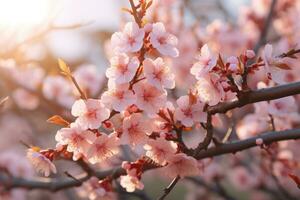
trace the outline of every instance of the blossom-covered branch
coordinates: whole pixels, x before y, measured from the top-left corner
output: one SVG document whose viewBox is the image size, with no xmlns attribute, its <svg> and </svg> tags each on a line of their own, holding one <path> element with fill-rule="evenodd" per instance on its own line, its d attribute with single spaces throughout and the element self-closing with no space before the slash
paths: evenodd
<svg viewBox="0 0 300 200">
<path fill-rule="evenodd" d="M 271 132 L 260 135 L 249 139 L 223 144 L 221 146 L 213 147 L 199 153 L 196 158 L 201 159 L 209 158 L 225 154 L 236 153 L 254 147 L 258 147 L 256 143 L 257 139 L 263 139 L 264 144 L 268 145 L 274 142 L 289 140 L 295 140 L 300 139 L 300 129 L 294 129 L 292 130 L 283 131 L 277 132 Z M 0 183 L 8 189 L 14 188 L 39 189 L 54 191 L 56 191 L 72 187 L 77 187 L 90 178 L 90 176 L 86 174 L 81 175 L 75 178 L 78 180 L 69 179 L 67 180 L 51 180 L 47 179 L 43 181 L 44 180 L 29 180 L 15 177 L 11 177 L 7 175 L 2 173 L 0 176 Z M 127 173 L 122 167 L 118 167 L 109 170 L 103 171 L 97 171 L 94 175 L 99 179 L 103 179 L 108 176 L 112 176 L 112 178 L 116 178 Z M 148 166 L 144 169 L 145 171 L 157 168 L 157 166 L 153 165 L 146 165 Z"/>
</svg>

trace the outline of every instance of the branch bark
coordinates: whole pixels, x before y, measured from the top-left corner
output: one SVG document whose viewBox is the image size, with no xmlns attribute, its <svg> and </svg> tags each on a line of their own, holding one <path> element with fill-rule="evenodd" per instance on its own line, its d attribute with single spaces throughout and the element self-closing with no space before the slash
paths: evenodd
<svg viewBox="0 0 300 200">
<path fill-rule="evenodd" d="M 300 93 L 300 82 L 296 82 L 292 83 L 269 88 L 261 89 L 244 93 L 240 99 L 232 102 L 226 102 L 218 104 L 214 106 L 209 107 L 207 112 L 210 114 L 222 113 L 226 113 L 226 112 L 235 108 L 243 107 L 244 106 L 248 104 L 264 101 L 267 101 L 281 98 L 298 94 Z"/>
</svg>

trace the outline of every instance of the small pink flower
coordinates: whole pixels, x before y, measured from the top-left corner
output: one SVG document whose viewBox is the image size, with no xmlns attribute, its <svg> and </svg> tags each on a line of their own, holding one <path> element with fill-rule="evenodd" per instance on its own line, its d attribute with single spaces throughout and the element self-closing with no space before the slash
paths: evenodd
<svg viewBox="0 0 300 200">
<path fill-rule="evenodd" d="M 144 118 L 142 114 L 138 113 L 134 113 L 129 116 L 130 117 L 125 117 L 123 122 L 121 140 L 122 144 L 129 144 L 134 147 L 136 145 L 141 144 L 145 144 L 148 139 L 148 135 L 150 135 L 152 131 L 152 127 L 151 122 L 145 119 Z"/>
<path fill-rule="evenodd" d="M 93 143 L 91 146 L 91 147 L 87 153 L 87 157 L 90 163 L 94 164 L 106 160 L 106 159 L 111 157 L 119 152 L 119 140 L 115 134 L 105 135 L 107 134 L 102 133 L 102 135 L 98 137 L 97 138 Z"/>
<path fill-rule="evenodd" d="M 200 171 L 198 167 L 198 163 L 197 162 L 193 157 L 187 156 L 187 155 L 183 153 L 178 153 L 180 154 L 176 154 L 168 158 L 168 161 L 167 159 L 168 164 L 167 166 L 163 168 L 165 173 L 167 173 L 169 177 L 174 177 L 178 176 L 182 177 L 199 175 Z"/>
<path fill-rule="evenodd" d="M 195 101 L 197 102 L 191 102 L 194 101 L 189 98 L 193 98 L 186 95 L 186 96 L 182 96 L 176 101 L 178 106 L 175 111 L 175 118 L 180 121 L 181 121 L 182 124 L 188 127 L 192 127 L 195 122 L 206 122 L 206 113 L 204 112 L 203 111 L 204 104 L 202 103 L 197 99 Z"/>
<path fill-rule="evenodd" d="M 231 72 L 237 72 L 239 68 L 238 69 L 239 62 L 238 58 L 234 56 L 230 56 L 232 57 L 227 58 L 227 63 L 229 63 L 229 67 L 228 67 Z"/>
<path fill-rule="evenodd" d="M 268 78 L 274 81 L 275 83 L 282 84 L 286 83 L 284 80 L 285 76 L 285 72 L 284 74 L 283 71 L 279 66 L 285 63 L 279 58 L 276 58 L 272 56 L 273 50 L 272 45 L 268 44 L 267 44 L 264 49 L 262 57 L 265 64 L 265 70 Z"/>
<path fill-rule="evenodd" d="M 261 146 L 263 143 L 263 139 L 261 138 L 257 138 L 255 142 L 257 144 L 255 145 Z"/>
<path fill-rule="evenodd" d="M 163 23 L 159 22 L 152 25 L 152 30 L 150 34 L 150 41 L 153 47 L 157 49 L 160 53 L 167 56 L 176 57 L 180 54 L 179 53 L 176 47 L 174 46 L 176 46 L 178 42 L 176 37 L 173 35 L 167 32 L 166 31 L 164 26 Z"/>
<path fill-rule="evenodd" d="M 68 81 L 64 78 L 60 76 L 49 76 L 44 79 L 42 91 L 43 91 L 43 95 L 48 99 L 51 100 L 55 100 L 62 105 L 65 106 L 69 107 L 74 101 L 74 100 L 71 95 L 72 91 L 72 86 L 69 81 Z"/>
<path fill-rule="evenodd" d="M 252 50 L 246 50 L 245 54 L 248 59 L 251 59 L 255 57 L 255 52 Z"/>
<path fill-rule="evenodd" d="M 137 189 L 138 189 L 142 190 L 144 187 L 143 183 L 136 177 L 134 176 L 127 175 L 123 176 L 120 176 L 120 183 L 122 187 L 126 189 L 127 192 L 133 192 Z"/>
<path fill-rule="evenodd" d="M 36 109 L 39 105 L 39 101 L 38 97 L 34 95 L 23 89 L 19 88 L 14 91 L 12 95 L 15 102 L 20 108 L 25 109 L 32 110 Z"/>
<path fill-rule="evenodd" d="M 202 46 L 200 56 L 198 56 L 198 62 L 195 63 L 192 67 L 190 71 L 191 71 L 191 75 L 192 73 L 196 78 L 197 79 L 201 78 L 205 75 L 206 75 L 216 66 L 217 62 L 216 58 L 215 57 L 210 51 L 207 44 L 206 44 Z"/>
<path fill-rule="evenodd" d="M 134 22 L 128 22 L 125 26 L 123 30 L 123 32 L 117 32 L 112 35 L 111 40 L 112 47 L 116 53 L 131 52 L 136 52 L 140 50 L 143 44 L 144 34 L 145 36 L 144 30 L 139 28 L 137 24 Z"/>
<path fill-rule="evenodd" d="M 221 83 L 220 83 L 218 79 L 219 79 L 218 75 L 214 74 L 210 75 L 212 76 L 207 76 L 199 78 L 197 83 L 196 88 L 198 92 L 200 100 L 205 103 L 206 103 L 211 106 L 215 105 L 222 101 L 224 99 L 225 95 L 225 93 Z"/>
<path fill-rule="evenodd" d="M 43 176 L 49 176 L 51 172 L 53 173 L 57 173 L 56 167 L 55 166 L 47 157 L 40 153 L 32 149 L 28 149 L 27 153 L 27 157 L 34 167 L 36 171 L 41 173 L 45 175 Z"/>
<path fill-rule="evenodd" d="M 129 106 L 135 103 L 136 99 L 136 98 L 132 90 L 128 90 L 129 86 L 129 84 L 120 84 L 122 85 L 109 84 L 109 85 L 109 90 L 103 93 L 101 97 L 101 101 L 108 107 L 112 107 L 115 111 L 123 111 Z M 112 86 L 110 86 L 110 85 L 114 85 Z"/>
<path fill-rule="evenodd" d="M 55 139 L 58 143 L 58 145 L 67 145 L 67 151 L 69 152 L 73 152 L 74 156 L 73 159 L 76 160 L 80 157 L 81 154 L 86 154 L 91 145 L 96 138 L 95 134 L 93 132 L 86 130 L 82 129 L 82 127 L 75 123 L 71 123 L 70 128 L 63 128 L 58 131 L 55 137 Z"/>
<path fill-rule="evenodd" d="M 175 142 L 165 140 L 164 138 L 158 138 L 154 140 L 152 139 L 149 140 L 145 146 L 144 144 L 144 148 L 147 152 L 146 151 L 146 156 L 147 156 L 157 163 L 163 165 L 165 165 L 167 161 L 165 160 L 171 156 L 175 154 L 177 150 L 177 146 Z"/>
<path fill-rule="evenodd" d="M 146 81 L 141 81 L 139 82 L 133 86 L 133 89 L 137 98 L 136 103 L 136 104 L 139 109 L 143 110 L 150 116 L 152 116 L 156 114 L 159 110 L 161 108 L 166 104 L 167 98 L 167 94 L 165 90 L 160 90 L 155 87 L 151 85 Z"/>
<path fill-rule="evenodd" d="M 140 63 L 137 57 L 134 57 L 130 59 L 126 54 L 122 53 L 123 54 L 119 54 L 111 58 L 110 63 L 111 63 L 111 67 L 106 70 L 106 74 L 107 78 L 114 80 L 115 83 L 120 84 L 125 83 L 129 83 L 132 79 L 133 78 Z"/>
<path fill-rule="evenodd" d="M 104 106 L 100 100 L 94 99 L 89 99 L 85 100 L 82 99 L 78 100 L 73 104 L 71 112 L 73 116 L 78 117 L 76 120 L 76 124 L 77 122 L 82 128 L 87 129 L 96 129 L 100 127 L 102 122 L 110 116 L 110 111 L 106 108 Z"/>
<path fill-rule="evenodd" d="M 30 64 L 29 64 L 24 68 L 13 68 L 11 76 L 21 85 L 28 89 L 33 90 L 37 89 L 43 80 L 45 73 L 44 69 L 41 67 Z"/>
<path fill-rule="evenodd" d="M 287 97 L 286 97 L 270 101 L 269 105 L 267 109 L 268 109 L 268 113 L 272 115 L 273 116 L 285 116 L 289 114 L 297 112 L 298 108 L 295 98 L 291 96 Z"/>
<path fill-rule="evenodd" d="M 228 174 L 229 179 L 233 185 L 235 187 L 243 191 L 246 191 L 255 187 L 258 182 L 258 181 L 257 177 L 253 176 L 253 174 L 250 174 L 248 170 L 244 167 L 243 167 L 237 166 L 239 167 L 236 167 L 230 171 L 230 174 Z"/>
<path fill-rule="evenodd" d="M 148 83 L 154 86 L 159 89 L 166 88 L 171 89 L 175 87 L 175 82 L 174 78 L 175 78 L 174 74 L 171 73 L 169 67 L 164 63 L 163 59 L 159 57 L 155 60 L 154 61 L 148 58 L 147 57 L 143 63 L 144 69 L 144 73 Z"/>
<path fill-rule="evenodd" d="M 102 86 L 102 85 L 104 78 L 103 74 L 98 71 L 96 65 L 86 64 L 78 67 L 74 72 L 74 76 L 76 80 L 80 86 L 84 91 L 87 91 L 87 93 L 93 96 L 97 94 Z"/>
</svg>

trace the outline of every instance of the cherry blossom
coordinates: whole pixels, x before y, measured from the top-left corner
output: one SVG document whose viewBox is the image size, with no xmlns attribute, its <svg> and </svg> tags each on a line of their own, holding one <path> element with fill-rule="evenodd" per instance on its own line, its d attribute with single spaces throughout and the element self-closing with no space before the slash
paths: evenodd
<svg viewBox="0 0 300 200">
<path fill-rule="evenodd" d="M 122 53 L 123 54 L 119 54 L 111 58 L 110 63 L 111 63 L 111 67 L 107 69 L 106 74 L 107 78 L 112 79 L 118 84 L 127 83 L 129 83 L 132 79 L 133 78 L 140 63 L 137 57 L 129 58 L 126 54 Z"/>
<path fill-rule="evenodd" d="M 204 111 L 203 113 L 204 104 L 199 101 L 196 96 L 195 96 L 191 94 L 189 95 L 182 96 L 175 102 L 177 102 L 178 108 L 176 108 L 175 113 L 175 118 L 180 121 L 184 125 L 190 127 L 196 122 L 206 122 L 206 117 L 207 115 Z"/>
<path fill-rule="evenodd" d="M 120 111 L 120 112 L 124 110 L 129 106 L 135 103 L 136 102 L 136 98 L 132 90 L 128 90 L 129 86 L 129 84 L 120 84 L 122 85 L 109 84 L 109 88 L 108 91 L 104 92 L 101 97 L 101 101 L 107 106 L 105 107 L 111 108 L 111 107 L 116 111 Z"/>
<path fill-rule="evenodd" d="M 168 158 L 167 163 L 168 161 L 168 165 L 167 166 L 163 168 L 163 171 L 169 176 L 173 178 L 177 176 L 184 177 L 188 176 L 192 176 L 199 175 L 200 172 L 197 166 L 198 165 L 196 160 L 192 157 L 185 155 L 187 154 L 182 153 L 178 153 Z"/>
<path fill-rule="evenodd" d="M 141 81 L 139 82 L 133 86 L 133 90 L 135 93 L 137 99 L 136 101 L 136 105 L 137 105 L 139 109 L 144 110 L 149 116 L 153 116 L 154 115 L 158 112 L 160 108 L 164 106 L 167 100 L 167 95 L 166 91 L 157 89 L 157 88 L 151 85 L 146 81 Z"/>
<path fill-rule="evenodd" d="M 113 134 L 107 135 L 104 133 L 103 133 L 99 136 L 98 136 L 96 140 L 95 139 L 89 150 L 87 153 L 87 157 L 89 161 L 89 162 L 93 164 L 98 163 L 111 157 L 119 152 L 119 140 L 116 136 L 116 134 Z"/>
<path fill-rule="evenodd" d="M 245 167 L 242 167 L 238 166 L 231 170 L 230 174 L 228 174 L 229 179 L 233 185 L 234 186 L 239 189 L 243 191 L 250 189 L 251 189 L 256 186 L 258 182 L 257 183 L 258 179 L 256 177 L 251 174 L 250 173 Z"/>
<path fill-rule="evenodd" d="M 39 105 L 39 101 L 38 97 L 37 97 L 29 92 L 23 89 L 19 88 L 20 89 L 16 89 L 13 93 L 13 97 L 16 104 L 21 108 L 29 110 L 33 110 L 37 108 Z"/>
<path fill-rule="evenodd" d="M 98 71 L 96 65 L 86 64 L 78 67 L 74 72 L 74 76 L 77 82 L 84 91 L 93 96 L 97 94 L 102 86 L 104 79 L 103 75 Z"/>
<path fill-rule="evenodd" d="M 152 26 L 152 30 L 150 34 L 150 41 L 153 47 L 157 49 L 160 53 L 167 56 L 176 57 L 180 54 L 179 53 L 175 46 L 177 45 L 177 38 L 173 35 L 169 33 L 166 31 L 164 26 L 163 23 L 159 22 L 158 23 L 154 23 Z"/>
<path fill-rule="evenodd" d="M 123 30 L 123 32 L 117 32 L 112 35 L 111 40 L 111 44 L 115 52 L 119 53 L 128 52 L 136 52 L 140 50 L 142 48 L 143 44 L 144 34 L 145 36 L 144 30 L 138 27 L 138 25 L 134 22 L 127 22 Z"/>
<path fill-rule="evenodd" d="M 282 69 L 286 68 L 285 65 L 286 65 L 281 59 L 273 57 L 272 52 L 273 54 L 273 49 L 272 45 L 268 44 L 264 47 L 263 58 L 265 65 L 265 70 L 269 79 L 271 79 L 275 82 L 279 84 L 283 84 L 285 83 L 284 78 L 284 74 Z"/>
<path fill-rule="evenodd" d="M 230 56 L 232 57 L 227 58 L 227 63 L 229 63 L 229 67 L 228 67 L 231 72 L 237 72 L 239 68 L 238 69 L 239 62 L 238 58 L 234 56 Z"/>
<path fill-rule="evenodd" d="M 202 102 L 206 103 L 211 106 L 215 105 L 223 100 L 225 96 L 225 93 L 221 83 L 218 81 L 219 77 L 217 74 L 213 74 L 212 76 L 199 77 L 196 85 L 196 89 L 198 92 L 199 98 Z"/>
<path fill-rule="evenodd" d="M 166 164 L 168 158 L 176 153 L 177 149 L 177 146 L 175 142 L 165 140 L 165 139 L 160 137 L 154 140 L 152 139 L 149 140 L 145 146 L 144 144 L 144 148 L 147 152 L 146 151 L 146 156 L 147 156 L 159 164 L 164 165 Z"/>
<path fill-rule="evenodd" d="M 27 152 L 27 157 L 34 167 L 36 171 L 41 173 L 45 176 L 49 176 L 51 172 L 53 173 L 57 173 L 57 171 L 55 165 L 45 156 L 37 151 L 33 150 L 35 149 L 30 148 Z"/>
<path fill-rule="evenodd" d="M 171 73 L 169 67 L 164 63 L 163 59 L 159 57 L 158 59 L 152 60 L 148 58 L 145 59 L 143 63 L 144 69 L 144 73 L 148 83 L 154 86 L 159 89 L 165 88 L 172 89 L 175 87 L 174 75 Z"/>
<path fill-rule="evenodd" d="M 151 134 L 152 128 L 151 122 L 144 119 L 143 115 L 139 113 L 134 113 L 129 116 L 124 118 L 123 122 L 121 140 L 122 144 L 128 144 L 134 147 L 136 145 L 140 144 L 144 144 L 147 142 L 148 136 L 149 135 Z"/>
<path fill-rule="evenodd" d="M 110 113 L 108 109 L 104 107 L 103 103 L 99 100 L 95 99 L 89 99 L 85 100 L 81 99 L 75 102 L 72 107 L 72 115 L 78 117 L 75 122 L 85 129 L 96 129 L 100 127 L 102 122 L 109 117 Z"/>
<path fill-rule="evenodd" d="M 96 138 L 93 132 L 86 130 L 82 129 L 82 127 L 75 123 L 72 123 L 69 128 L 63 128 L 58 131 L 55 137 L 55 138 L 58 143 L 58 145 L 67 145 L 67 151 L 72 152 L 73 152 L 73 159 L 75 160 L 80 157 L 81 154 L 86 154 L 91 145 L 94 141 Z"/>
<path fill-rule="evenodd" d="M 126 176 L 120 176 L 120 183 L 122 187 L 126 189 L 127 192 L 133 192 L 137 189 L 138 189 L 142 190 L 144 187 L 143 183 L 141 182 L 140 181 L 137 177 L 128 175 L 124 175 Z"/>
<path fill-rule="evenodd" d="M 202 46 L 200 54 L 197 59 L 199 60 L 192 66 L 191 70 L 191 74 L 193 74 L 197 79 L 201 78 L 200 79 L 209 72 L 216 66 L 217 62 L 216 58 L 215 57 L 211 52 L 207 44 L 206 44 Z"/>
<path fill-rule="evenodd" d="M 68 106 L 74 102 L 74 98 L 71 97 L 72 87 L 69 81 L 60 76 L 48 76 L 44 79 L 43 84 L 43 89 L 42 87 L 43 94 L 47 99 L 51 100 L 55 100 L 61 104 L 65 106 L 70 107 Z"/>
</svg>

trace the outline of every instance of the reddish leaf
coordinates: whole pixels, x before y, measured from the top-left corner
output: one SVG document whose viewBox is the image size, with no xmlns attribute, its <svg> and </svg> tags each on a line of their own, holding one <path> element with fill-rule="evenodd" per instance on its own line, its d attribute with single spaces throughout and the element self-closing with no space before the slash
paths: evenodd
<svg viewBox="0 0 300 200">
<path fill-rule="evenodd" d="M 275 66 L 281 69 L 288 70 L 292 69 L 289 67 L 291 66 L 289 66 L 285 63 L 276 63 Z"/>
<path fill-rule="evenodd" d="M 300 178 L 297 176 L 293 174 L 288 174 L 291 179 L 297 184 L 298 188 L 300 188 Z"/>
</svg>

